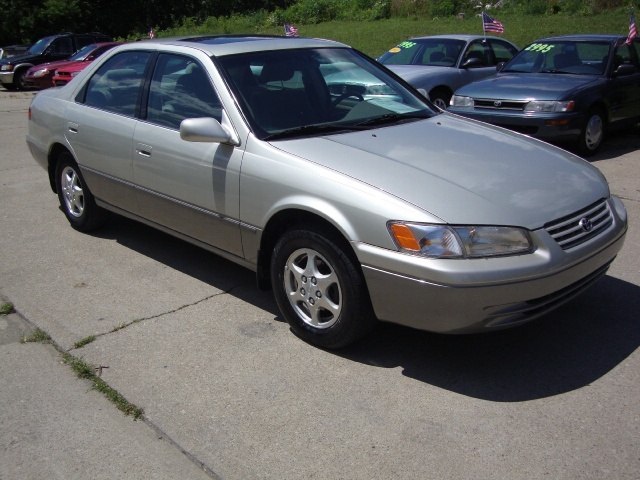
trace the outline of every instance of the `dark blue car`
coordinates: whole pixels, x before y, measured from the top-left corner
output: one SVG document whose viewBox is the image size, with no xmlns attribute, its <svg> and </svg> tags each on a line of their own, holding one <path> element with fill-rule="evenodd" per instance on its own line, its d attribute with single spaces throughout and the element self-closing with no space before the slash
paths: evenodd
<svg viewBox="0 0 640 480">
<path fill-rule="evenodd" d="M 450 112 L 497 125 L 554 143 L 571 142 L 584 157 L 594 154 L 601 145 L 608 131 L 637 123 L 640 119 L 640 38 L 626 44 L 627 36 L 611 35 L 572 35 L 540 39 L 525 48 L 504 66 L 499 65 L 497 74 L 487 79 L 472 83 L 457 90 L 451 101 Z"/>
</svg>

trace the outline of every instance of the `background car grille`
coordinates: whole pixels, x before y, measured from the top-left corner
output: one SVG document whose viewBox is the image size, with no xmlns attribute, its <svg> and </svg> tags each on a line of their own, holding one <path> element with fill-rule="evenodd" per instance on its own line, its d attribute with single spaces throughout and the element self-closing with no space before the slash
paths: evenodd
<svg viewBox="0 0 640 480">
<path fill-rule="evenodd" d="M 606 199 L 601 201 L 575 213 L 545 225 L 546 230 L 563 249 L 568 249 L 576 246 L 598 235 L 612 223 L 612 214 Z"/>
<path fill-rule="evenodd" d="M 475 108 L 482 109 L 505 110 L 511 110 L 522 111 L 527 102 L 528 101 L 514 101 L 494 99 L 474 99 L 474 104 Z"/>
</svg>

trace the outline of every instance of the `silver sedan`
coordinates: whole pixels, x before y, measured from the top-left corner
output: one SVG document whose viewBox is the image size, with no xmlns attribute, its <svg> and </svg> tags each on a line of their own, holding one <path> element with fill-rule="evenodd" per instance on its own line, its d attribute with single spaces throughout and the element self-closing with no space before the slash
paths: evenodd
<svg viewBox="0 0 640 480">
<path fill-rule="evenodd" d="M 496 66 L 501 63 L 509 61 L 519 50 L 515 44 L 499 37 L 471 35 L 436 35 L 408 39 L 400 43 L 381 56 L 378 60 L 416 88 L 423 90 L 434 104 L 443 110 L 448 107 L 453 93 L 462 86 L 488 77 L 497 73 Z"/>
<path fill-rule="evenodd" d="M 315 39 L 225 35 L 131 43 L 113 49 L 84 70 L 67 86 L 38 93 L 30 105 L 27 142 L 34 159 L 44 168 L 70 225 L 82 233 L 101 226 L 111 213 L 127 216 L 214 252 L 255 271 L 259 286 L 273 289 L 280 311 L 298 337 L 324 348 L 341 348 L 366 335 L 380 320 L 438 332 L 478 332 L 510 327 L 537 318 L 580 293 L 604 274 L 622 246 L 627 227 L 626 211 L 598 170 L 580 158 L 536 140 L 436 110 L 371 59 L 340 43 Z"/>
</svg>

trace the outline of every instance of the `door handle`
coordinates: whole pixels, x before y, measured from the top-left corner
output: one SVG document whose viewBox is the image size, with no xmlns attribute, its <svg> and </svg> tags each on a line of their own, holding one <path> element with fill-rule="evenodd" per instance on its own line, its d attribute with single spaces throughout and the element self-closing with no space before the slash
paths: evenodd
<svg viewBox="0 0 640 480">
<path fill-rule="evenodd" d="M 68 131 L 71 133 L 77 134 L 78 132 L 79 124 L 72 122 L 68 122 Z"/>
<path fill-rule="evenodd" d="M 137 146 L 136 153 L 141 156 L 146 157 L 151 157 L 152 150 L 151 146 L 145 144 L 139 143 Z"/>
</svg>

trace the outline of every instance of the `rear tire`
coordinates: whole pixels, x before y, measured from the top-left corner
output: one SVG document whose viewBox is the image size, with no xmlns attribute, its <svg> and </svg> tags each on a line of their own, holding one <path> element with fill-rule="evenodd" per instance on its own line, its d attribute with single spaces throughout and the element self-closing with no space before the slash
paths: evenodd
<svg viewBox="0 0 640 480">
<path fill-rule="evenodd" d="M 323 348 L 336 349 L 353 343 L 369 333 L 376 323 L 365 282 L 359 267 L 342 247 L 340 238 L 310 225 L 297 227 L 285 233 L 278 241 L 273 252 L 271 263 L 271 277 L 276 301 L 284 317 L 296 335 L 310 343 Z"/>
<path fill-rule="evenodd" d="M 56 171 L 56 188 L 61 207 L 71 226 L 78 231 L 86 232 L 97 228 L 103 224 L 107 217 L 106 211 L 96 205 L 94 198 L 87 186 L 77 164 L 69 152 L 64 152 L 59 156 Z"/>
<path fill-rule="evenodd" d="M 578 141 L 578 150 L 581 155 L 585 157 L 594 155 L 600 148 L 604 140 L 606 132 L 606 119 L 601 109 L 597 108 L 592 108 L 588 113 Z"/>
</svg>

